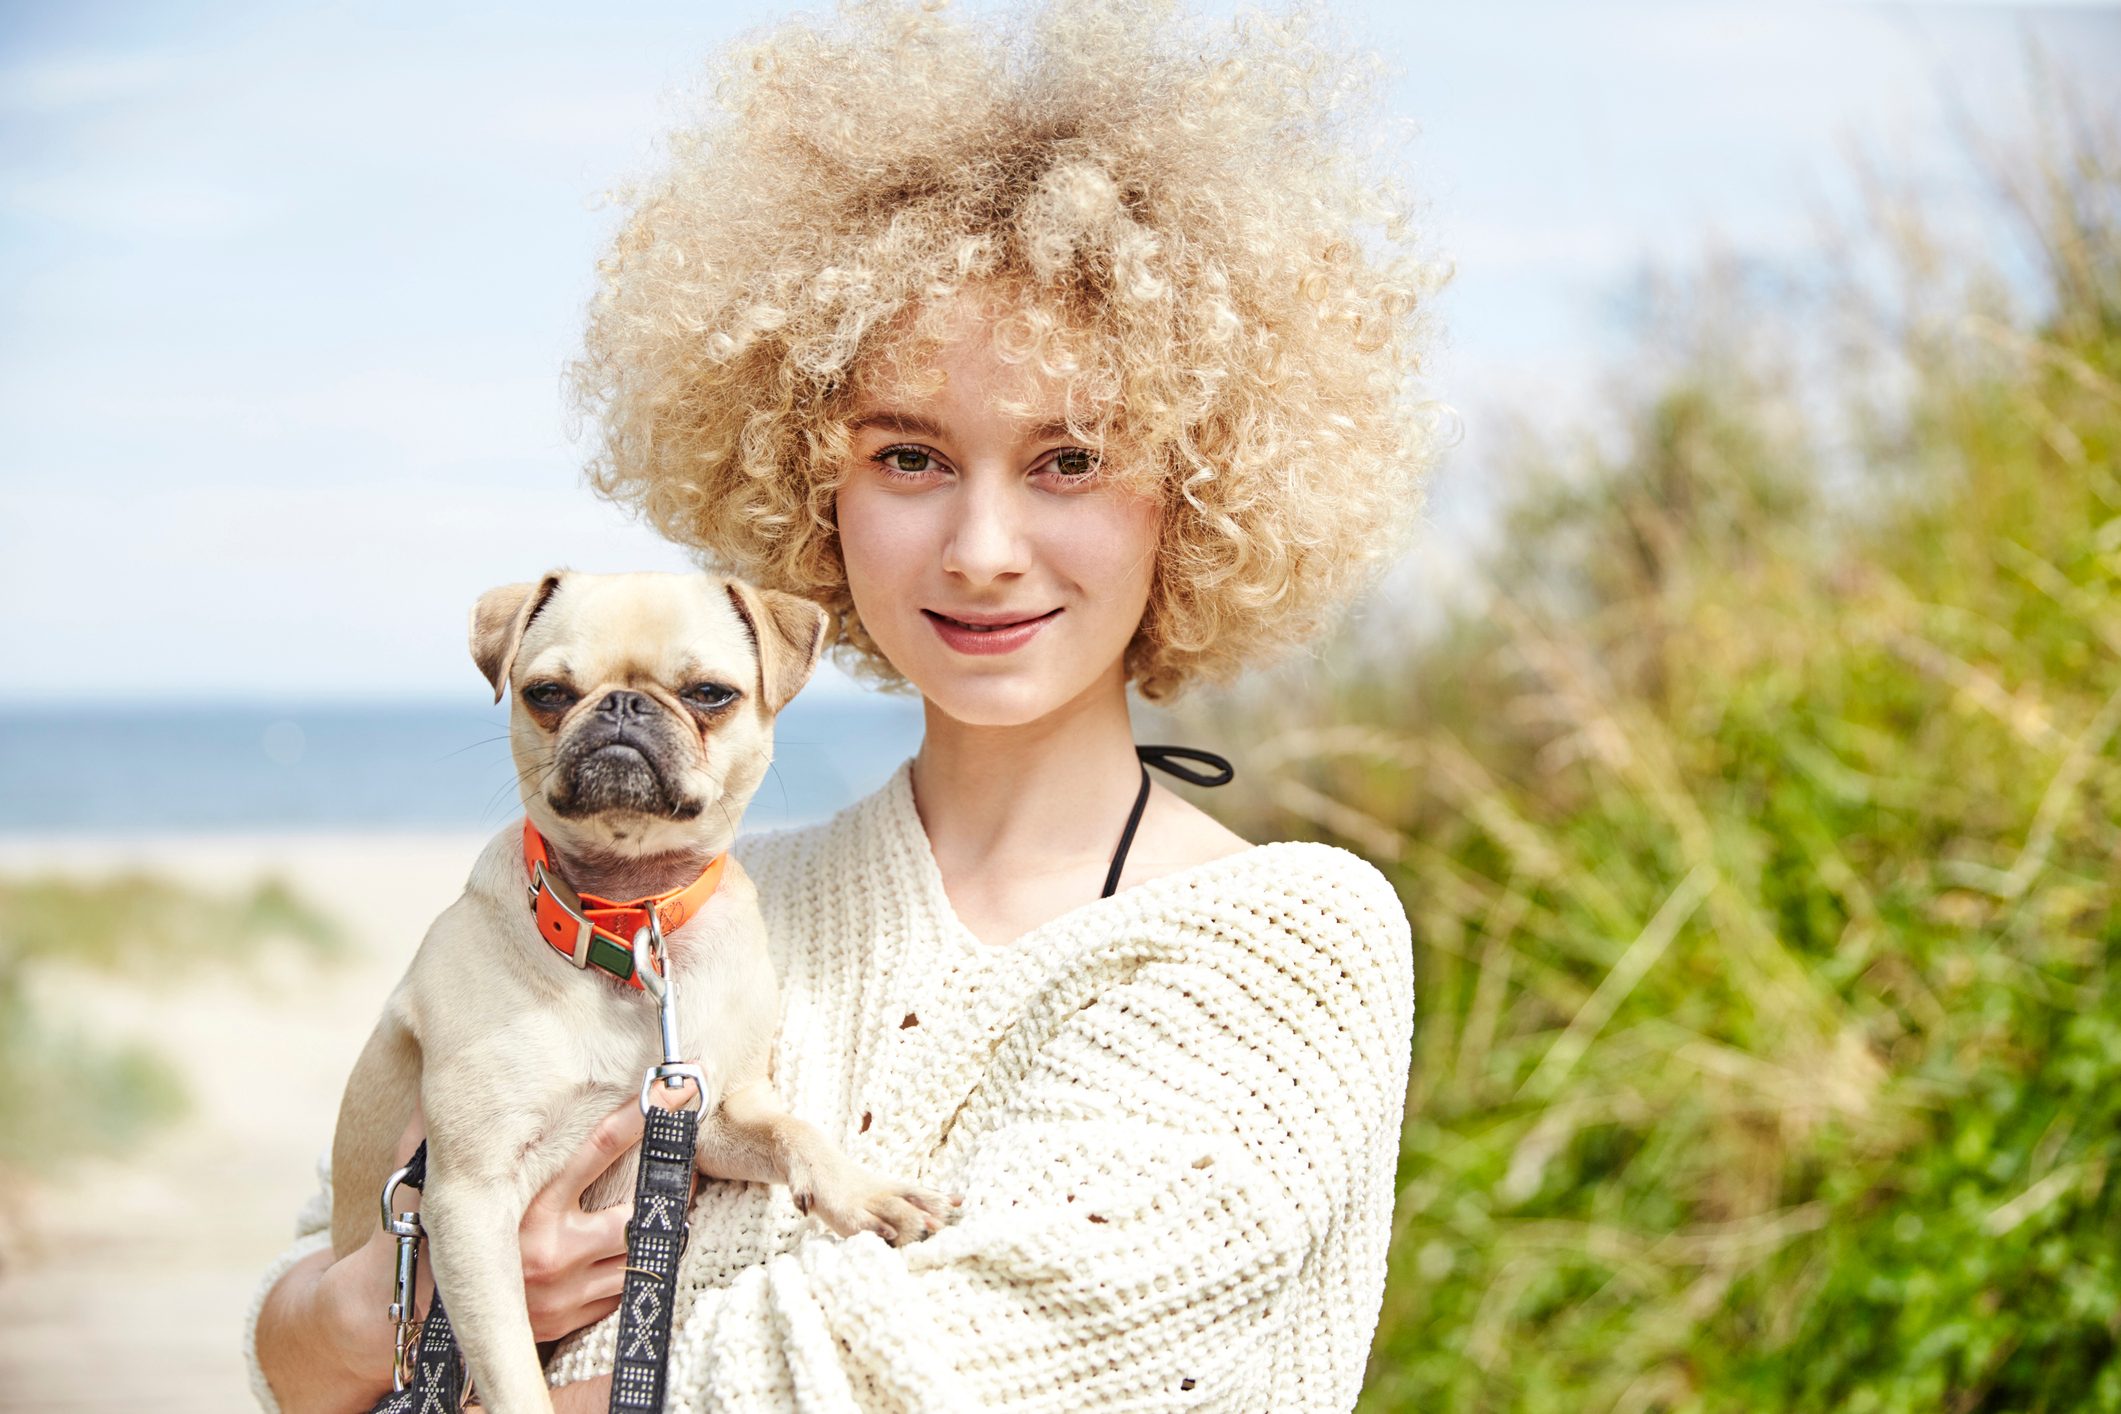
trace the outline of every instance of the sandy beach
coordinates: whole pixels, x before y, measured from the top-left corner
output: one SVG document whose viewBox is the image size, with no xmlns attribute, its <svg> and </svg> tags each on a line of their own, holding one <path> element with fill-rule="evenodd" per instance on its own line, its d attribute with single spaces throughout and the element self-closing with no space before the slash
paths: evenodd
<svg viewBox="0 0 2121 1414">
<path fill-rule="evenodd" d="M 487 834 L 300 834 L 0 841 L 0 877 L 57 872 L 86 877 L 146 867 L 213 892 L 236 891 L 274 874 L 341 923 L 355 952 L 346 962 L 327 967 L 280 949 L 249 972 L 207 971 L 185 979 L 41 977 L 37 1006 L 154 1047 L 179 1074 L 193 1107 L 124 1162 L 87 1161 L 11 1200 L 0 1227 L 0 1409 L 225 1411 L 252 1407 L 241 1354 L 241 1325 L 259 1273 L 292 1236 L 292 1215 L 314 1185 L 314 1161 L 328 1147 L 340 1089 L 383 1001 L 434 916 L 454 898 Z"/>
</svg>

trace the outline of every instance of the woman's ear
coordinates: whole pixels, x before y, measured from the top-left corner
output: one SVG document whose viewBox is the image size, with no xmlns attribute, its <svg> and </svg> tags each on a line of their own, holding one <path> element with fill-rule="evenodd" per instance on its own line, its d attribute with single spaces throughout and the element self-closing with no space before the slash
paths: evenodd
<svg viewBox="0 0 2121 1414">
<path fill-rule="evenodd" d="M 756 587 L 740 579 L 730 578 L 724 584 L 732 604 L 748 629 L 758 651 L 760 667 L 759 692 L 769 711 L 778 713 L 809 679 L 818 662 L 829 617 L 821 605 L 799 595 Z"/>
<path fill-rule="evenodd" d="M 530 622 L 556 591 L 567 570 L 561 569 L 546 573 L 540 581 L 515 583 L 494 588 L 481 595 L 473 607 L 470 625 L 470 649 L 475 662 L 495 689 L 495 703 L 502 701 L 514 659 Z"/>
</svg>

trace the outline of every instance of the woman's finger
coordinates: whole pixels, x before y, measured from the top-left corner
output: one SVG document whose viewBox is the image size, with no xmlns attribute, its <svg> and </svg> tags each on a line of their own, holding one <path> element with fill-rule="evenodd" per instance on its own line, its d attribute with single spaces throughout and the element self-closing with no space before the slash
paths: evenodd
<svg viewBox="0 0 2121 1414">
<path fill-rule="evenodd" d="M 597 1243 L 597 1250 L 606 1258 L 616 1255 L 622 1258 L 627 1248 L 627 1227 L 632 1215 L 631 1201 L 623 1201 L 610 1207 L 590 1214 Z"/>
<path fill-rule="evenodd" d="M 645 1122 L 637 1101 L 629 1100 L 604 1118 L 535 1200 L 555 1212 L 578 1207 L 583 1192 L 641 1137 Z"/>
<path fill-rule="evenodd" d="M 581 1293 L 584 1302 L 592 1304 L 619 1297 L 624 1288 L 628 1268 L 623 1254 L 619 1257 L 603 1260 L 592 1268 Z"/>
<path fill-rule="evenodd" d="M 588 1380 L 576 1381 L 555 1387 L 552 1391 L 553 1403 L 556 1414 L 594 1414 L 609 1407 L 612 1376 L 606 1373 Z"/>
<path fill-rule="evenodd" d="M 620 1295 L 612 1295 L 593 1300 L 587 1300 L 569 1310 L 564 1317 L 555 1318 L 548 1321 L 534 1318 L 532 1335 L 540 1341 L 558 1339 L 601 1321 L 618 1309 L 622 1299 Z"/>
</svg>

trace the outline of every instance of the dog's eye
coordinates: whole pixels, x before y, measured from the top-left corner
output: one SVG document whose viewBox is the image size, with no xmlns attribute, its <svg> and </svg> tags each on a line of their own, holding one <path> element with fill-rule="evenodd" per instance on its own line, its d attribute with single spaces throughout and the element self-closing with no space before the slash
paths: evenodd
<svg viewBox="0 0 2121 1414">
<path fill-rule="evenodd" d="M 557 707 L 572 699 L 573 694 L 560 684 L 548 681 L 542 681 L 530 685 L 523 690 L 522 695 L 525 700 L 535 706 L 546 708 Z"/>
<path fill-rule="evenodd" d="M 697 684 L 687 689 L 683 695 L 697 705 L 710 709 L 722 707 L 735 700 L 737 693 L 725 685 L 710 682 Z"/>
</svg>

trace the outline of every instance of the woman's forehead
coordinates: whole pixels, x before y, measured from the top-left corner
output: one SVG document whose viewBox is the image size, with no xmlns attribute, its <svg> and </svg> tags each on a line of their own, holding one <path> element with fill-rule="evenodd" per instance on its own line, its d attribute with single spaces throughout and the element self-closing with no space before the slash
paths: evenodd
<svg viewBox="0 0 2121 1414">
<path fill-rule="evenodd" d="M 855 380 L 848 421 L 854 428 L 894 420 L 903 424 L 978 413 L 997 416 L 1038 429 L 1067 426 L 1071 412 L 1081 419 L 1087 412 L 1074 379 L 1046 372 L 1033 360 L 1010 359 L 998 346 L 990 328 L 968 325 L 952 329 L 947 337 L 933 341 L 909 337 L 896 340 L 862 365 Z"/>
<path fill-rule="evenodd" d="M 994 278 L 916 301 L 885 322 L 857 360 L 848 387 L 844 418 L 850 428 L 888 416 L 933 422 L 999 417 L 1014 423 L 1012 431 L 1027 440 L 1076 439 L 1105 443 L 1120 432 L 1120 414 L 1096 351 L 1097 337 L 1051 293 Z"/>
</svg>

